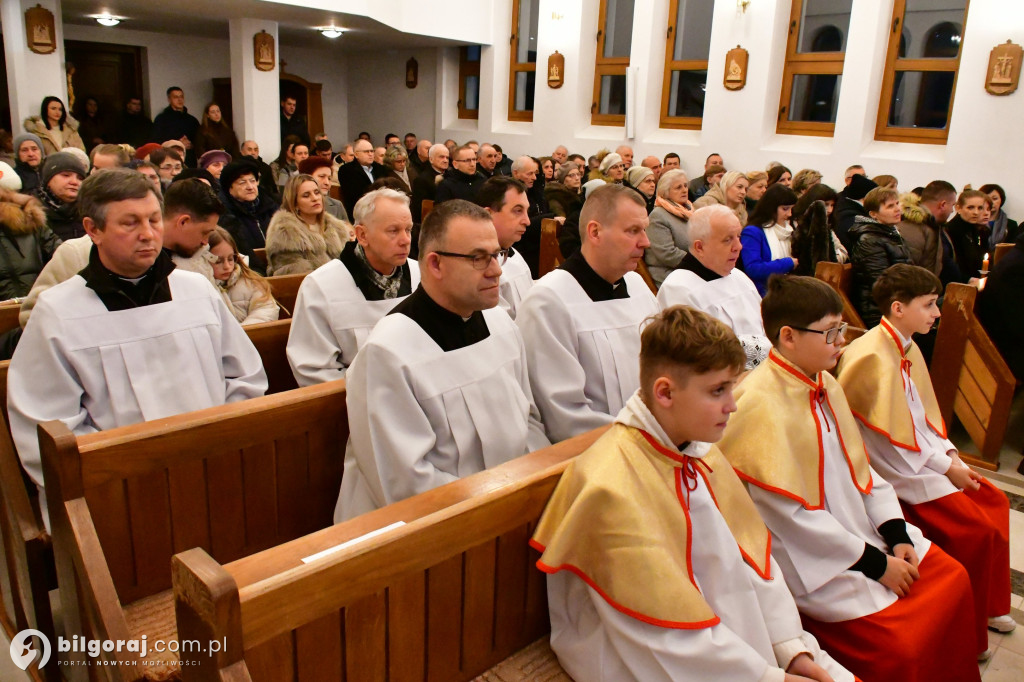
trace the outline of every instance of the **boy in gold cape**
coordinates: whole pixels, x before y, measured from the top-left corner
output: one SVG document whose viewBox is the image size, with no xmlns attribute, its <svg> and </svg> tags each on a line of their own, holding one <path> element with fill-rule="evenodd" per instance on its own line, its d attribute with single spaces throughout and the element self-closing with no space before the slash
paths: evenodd
<svg viewBox="0 0 1024 682">
<path fill-rule="evenodd" d="M 690 308 L 675 306 L 657 315 L 641 334 L 640 388 L 626 403 L 608 433 L 568 466 L 540 521 L 532 543 L 542 554 L 538 566 L 547 573 L 552 647 L 566 671 L 576 680 L 701 682 L 715 679 L 743 682 L 847 682 L 855 678 L 818 647 L 816 640 L 802 629 L 795 604 L 771 556 L 770 536 L 738 478 L 714 445 L 735 407 L 731 391 L 745 363 L 745 354 L 734 334 L 723 323 Z"/>
</svg>

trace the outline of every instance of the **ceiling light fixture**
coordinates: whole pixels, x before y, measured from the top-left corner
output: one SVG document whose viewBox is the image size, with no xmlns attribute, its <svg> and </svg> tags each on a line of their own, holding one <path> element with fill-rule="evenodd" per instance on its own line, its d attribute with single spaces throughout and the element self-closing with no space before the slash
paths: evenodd
<svg viewBox="0 0 1024 682">
<path fill-rule="evenodd" d="M 322 35 L 326 37 L 331 39 L 336 38 L 342 35 L 347 29 L 340 27 L 330 26 L 318 28 Z"/>
<path fill-rule="evenodd" d="M 112 27 L 117 25 L 121 22 L 123 18 L 107 14 L 100 14 L 98 15 L 90 15 L 90 17 L 96 20 L 100 24 L 107 27 Z"/>
</svg>

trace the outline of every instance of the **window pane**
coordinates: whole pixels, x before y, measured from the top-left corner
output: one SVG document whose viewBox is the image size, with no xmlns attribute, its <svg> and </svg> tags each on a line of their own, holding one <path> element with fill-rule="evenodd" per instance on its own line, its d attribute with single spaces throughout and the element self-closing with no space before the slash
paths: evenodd
<svg viewBox="0 0 1024 682">
<path fill-rule="evenodd" d="M 674 117 L 702 117 L 703 113 L 707 76 L 707 70 L 699 71 L 672 71 L 670 82 L 670 91 L 667 116 Z"/>
<path fill-rule="evenodd" d="M 480 61 L 481 47 L 477 45 L 466 46 L 466 60 L 472 62 L 476 62 Z"/>
<path fill-rule="evenodd" d="M 533 111 L 534 107 L 535 72 L 531 71 L 527 72 L 520 71 L 515 73 L 515 95 L 513 104 L 515 111 Z"/>
<path fill-rule="evenodd" d="M 788 120 L 793 121 L 820 122 L 835 123 L 841 76 L 833 74 L 798 74 L 794 76 L 790 102 Z"/>
<path fill-rule="evenodd" d="M 801 53 L 826 52 L 845 52 L 846 41 L 849 30 L 850 16 L 853 0 L 804 0 L 797 51 Z"/>
<path fill-rule="evenodd" d="M 892 98 L 887 125 L 897 127 L 943 129 L 946 128 L 953 91 L 955 72 L 896 71 Z"/>
<path fill-rule="evenodd" d="M 906 53 L 899 55 L 910 59 L 923 58 L 954 58 L 958 57 L 962 36 L 966 0 L 907 0 L 903 24 L 902 42 L 906 43 Z"/>
<path fill-rule="evenodd" d="M 710 49 L 710 38 L 714 3 L 706 0 L 678 0 L 675 38 L 672 59 L 676 61 L 687 60 L 696 60 L 703 61 L 709 59 Z"/>
<path fill-rule="evenodd" d="M 628 58 L 630 55 L 634 8 L 634 0 L 607 0 L 606 21 L 604 29 L 604 50 L 603 57 L 607 58 L 618 57 Z"/>
<path fill-rule="evenodd" d="M 519 4 L 517 58 L 517 63 L 536 63 L 537 38 L 538 30 L 538 0 L 520 0 Z M 532 101 L 532 89 L 531 91 L 531 103 Z"/>
<path fill-rule="evenodd" d="M 477 110 L 479 107 L 479 89 L 480 81 L 479 76 L 467 76 L 465 84 L 465 101 L 464 108 L 468 110 Z"/>
<path fill-rule="evenodd" d="M 601 77 L 601 87 L 598 111 L 601 114 L 618 115 L 625 115 L 626 75 L 606 75 Z"/>
</svg>

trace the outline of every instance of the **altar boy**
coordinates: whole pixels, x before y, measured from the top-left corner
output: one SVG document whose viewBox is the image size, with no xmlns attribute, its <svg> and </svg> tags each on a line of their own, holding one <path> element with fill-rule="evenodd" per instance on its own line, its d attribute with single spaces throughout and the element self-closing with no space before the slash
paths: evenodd
<svg viewBox="0 0 1024 682">
<path fill-rule="evenodd" d="M 693 309 L 677 305 L 662 312 L 641 333 L 640 386 L 619 412 L 610 430 L 567 468 L 540 521 L 532 544 L 543 553 L 538 566 L 547 573 L 552 647 L 566 671 L 576 680 L 630 680 L 695 682 L 715 679 L 753 682 L 850 681 L 854 676 L 819 648 L 816 640 L 802 629 L 797 609 L 777 566 L 772 564 L 769 533 L 736 475 L 715 446 L 735 406 L 731 392 L 747 358 L 735 335 L 720 321 Z"/>
<path fill-rule="evenodd" d="M 841 299 L 827 284 L 810 277 L 772 277 L 761 307 L 766 334 L 773 344 L 768 360 L 751 372 L 737 390 L 737 410 L 719 446 L 742 479 L 773 537 L 773 551 L 803 617 L 804 626 L 844 665 L 863 680 L 917 682 L 940 680 L 979 680 L 970 582 L 963 567 L 904 520 L 896 494 L 871 468 L 857 424 L 840 385 L 827 371 L 836 365 L 844 342 Z"/>
<path fill-rule="evenodd" d="M 883 315 L 880 324 L 850 345 L 839 365 L 839 378 L 878 472 L 894 487 L 906 517 L 967 568 L 973 588 L 978 639 L 981 650 L 987 648 L 987 628 L 1010 633 L 1017 625 L 1010 616 L 1009 507 L 1007 496 L 961 462 L 954 445 L 946 438 L 946 430 L 922 352 L 912 340 L 913 333 L 926 334 L 941 315 L 936 301 L 943 288 L 939 278 L 924 268 L 903 264 L 890 267 L 876 280 L 871 294 Z"/>
</svg>

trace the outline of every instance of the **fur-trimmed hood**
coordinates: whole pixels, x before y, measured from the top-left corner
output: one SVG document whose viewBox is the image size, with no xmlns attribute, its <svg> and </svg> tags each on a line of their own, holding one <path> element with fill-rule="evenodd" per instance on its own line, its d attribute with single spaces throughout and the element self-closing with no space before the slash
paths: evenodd
<svg viewBox="0 0 1024 682">
<path fill-rule="evenodd" d="M 34 197 L 24 194 L 16 193 L 9 190 L 0 189 L 0 223 L 13 234 L 28 234 L 36 231 L 47 224 L 45 212 L 39 200 Z"/>
<path fill-rule="evenodd" d="M 928 209 L 920 203 L 920 199 L 914 193 L 907 193 L 900 196 L 900 200 L 903 220 L 909 222 L 919 224 L 931 224 L 934 219 L 932 215 Z"/>
<path fill-rule="evenodd" d="M 40 116 L 32 116 L 26 118 L 23 123 L 25 130 L 37 134 L 49 130 Z M 63 127 L 74 132 L 79 131 L 79 122 L 68 113 Z"/>
</svg>

